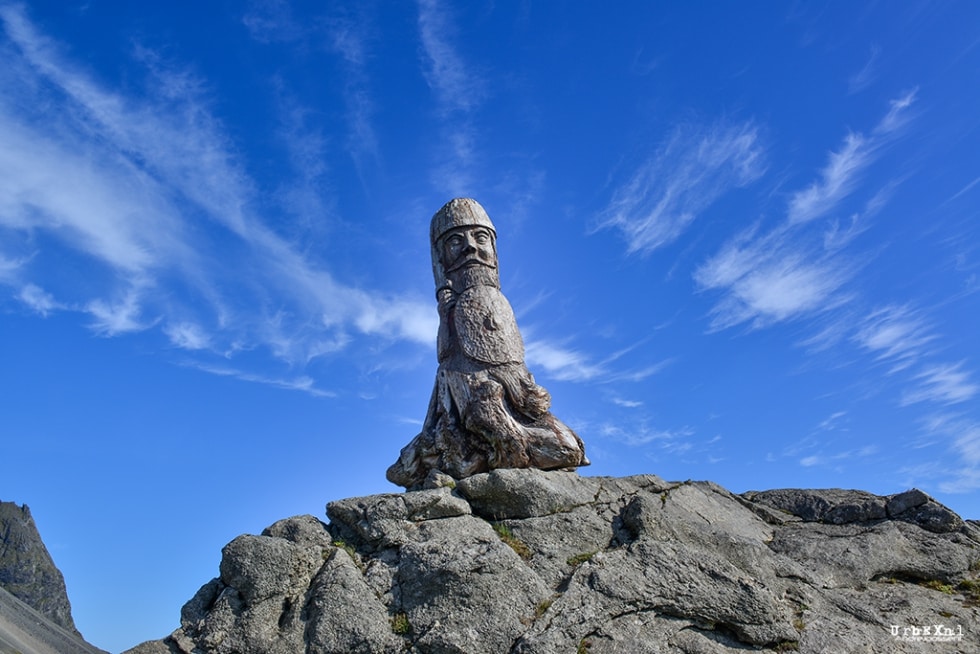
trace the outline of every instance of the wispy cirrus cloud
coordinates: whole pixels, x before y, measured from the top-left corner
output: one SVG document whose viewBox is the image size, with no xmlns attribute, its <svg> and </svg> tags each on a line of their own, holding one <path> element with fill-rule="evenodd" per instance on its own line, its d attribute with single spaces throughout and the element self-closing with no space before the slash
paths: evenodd
<svg viewBox="0 0 980 654">
<path fill-rule="evenodd" d="M 422 73 L 435 97 L 437 112 L 443 122 L 441 143 L 436 149 L 437 162 L 431 175 L 434 184 L 458 196 L 472 195 L 474 190 L 478 134 L 473 122 L 473 114 L 484 102 L 486 95 L 486 82 L 466 61 L 454 42 L 457 32 L 451 9 L 438 0 L 418 0 L 418 25 L 421 48 Z"/>
<path fill-rule="evenodd" d="M 941 491 L 954 494 L 974 492 L 980 489 L 980 422 L 960 413 L 945 412 L 926 417 L 922 422 L 922 431 L 928 437 L 946 445 L 948 449 L 956 458 L 952 463 L 944 462 L 940 464 L 937 457 L 929 466 L 913 467 L 906 471 L 912 478 L 912 482 L 921 483 L 921 478 L 935 478 Z"/>
<path fill-rule="evenodd" d="M 980 390 L 980 386 L 972 381 L 970 373 L 963 370 L 963 361 L 955 364 L 937 364 L 928 366 L 914 378 L 915 386 L 904 394 L 901 404 L 908 405 L 926 401 L 945 405 L 955 404 L 971 400 Z"/>
<path fill-rule="evenodd" d="M 980 183 L 980 175 L 970 182 L 966 184 L 963 188 L 946 200 L 946 203 L 956 200 L 970 191 L 976 186 Z"/>
<path fill-rule="evenodd" d="M 862 320 L 852 338 L 859 346 L 875 355 L 876 359 L 890 363 L 892 372 L 903 370 L 917 362 L 926 351 L 926 346 L 936 338 L 924 317 L 909 307 L 892 305 L 876 309 Z"/>
<path fill-rule="evenodd" d="M 452 39 L 456 32 L 449 10 L 440 0 L 418 0 L 418 23 L 423 55 L 423 71 L 426 81 L 435 93 L 444 111 L 468 112 L 482 103 L 485 93 L 485 82 L 471 68 L 452 44 Z"/>
<path fill-rule="evenodd" d="M 264 43 L 283 42 L 294 42 L 304 40 L 310 34 L 310 26 L 298 22 L 293 16 L 292 9 L 288 0 L 263 0 L 249 2 L 246 10 L 242 18 L 242 22 L 248 30 L 252 38 Z"/>
<path fill-rule="evenodd" d="M 848 80 L 848 93 L 853 94 L 857 93 L 868 87 L 875 79 L 878 73 L 878 60 L 881 53 L 881 48 L 876 44 L 871 44 L 868 58 L 862 68 L 851 76 Z"/>
<path fill-rule="evenodd" d="M 18 298 L 41 316 L 46 317 L 56 310 L 64 308 L 55 300 L 53 296 L 34 284 L 29 283 L 23 287 L 18 295 Z"/>
<path fill-rule="evenodd" d="M 798 464 L 804 467 L 825 466 L 829 466 L 835 468 L 842 468 L 845 462 L 852 461 L 856 459 L 860 459 L 875 455 L 878 451 L 878 447 L 874 445 L 869 445 L 855 449 L 850 449 L 830 454 L 825 454 L 821 453 L 807 456 L 800 459 Z"/>
<path fill-rule="evenodd" d="M 581 381 L 593 379 L 604 372 L 601 366 L 591 363 L 586 355 L 581 352 L 561 347 L 549 342 L 540 340 L 529 340 L 525 346 L 525 359 L 528 366 L 531 370 L 540 369 L 552 378 L 563 381 Z"/>
<path fill-rule="evenodd" d="M 168 324 L 164 327 L 164 331 L 174 346 L 186 350 L 203 350 L 212 348 L 211 338 L 207 331 L 198 324 L 191 322 L 173 322 Z"/>
<path fill-rule="evenodd" d="M 636 383 L 660 372 L 674 361 L 667 359 L 639 368 L 624 367 L 616 363 L 625 356 L 636 349 L 645 339 L 605 356 L 598 357 L 581 349 L 577 349 L 567 346 L 568 340 L 550 339 L 538 336 L 533 327 L 525 330 L 525 360 L 530 370 L 535 374 L 541 373 L 549 378 L 561 381 L 606 383 L 621 382 Z"/>
<path fill-rule="evenodd" d="M 692 428 L 686 427 L 675 429 L 659 429 L 651 427 L 644 421 L 631 421 L 631 426 L 626 427 L 611 423 L 602 424 L 597 431 L 604 438 L 619 442 L 632 447 L 646 446 L 652 444 L 656 444 L 658 448 L 674 454 L 683 453 L 693 448 L 694 444 L 691 439 L 695 432 Z"/>
<path fill-rule="evenodd" d="M 142 302 L 143 298 L 139 286 L 133 286 L 112 297 L 94 299 L 85 304 L 83 309 L 89 314 L 91 319 L 90 326 L 96 333 L 106 336 L 115 336 L 127 333 L 143 331 L 152 327 L 159 322 L 158 318 L 146 317 Z"/>
<path fill-rule="evenodd" d="M 857 183 L 858 174 L 867 166 L 871 159 L 871 140 L 860 134 L 847 134 L 841 148 L 831 154 L 827 165 L 821 172 L 820 178 L 805 189 L 794 194 L 790 201 L 788 219 L 791 224 L 806 222 L 822 216 L 835 207 L 840 200 L 852 192 Z"/>
<path fill-rule="evenodd" d="M 340 282 L 327 270 L 327 262 L 314 260 L 270 227 L 268 217 L 261 212 L 264 191 L 250 178 L 235 146 L 208 105 L 206 81 L 163 62 L 151 52 L 137 48 L 136 59 L 146 77 L 145 89 L 129 94 L 108 87 L 60 53 L 58 45 L 36 30 L 21 6 L 0 7 L 0 53 L 5 61 L 0 76 L 5 91 L 0 100 L 0 229 L 4 243 L 4 281 L 35 311 L 71 310 L 87 314 L 96 333 L 114 335 L 160 327 L 175 347 L 197 352 L 207 349 L 220 354 L 263 347 L 282 361 L 299 362 L 351 342 L 350 333 L 430 344 L 438 321 L 429 302 L 363 289 Z M 40 266 L 54 256 L 70 266 Z"/>
<path fill-rule="evenodd" d="M 790 197 L 785 219 L 767 231 L 762 230 L 758 225 L 735 236 L 716 254 L 705 261 L 695 270 L 694 278 L 700 289 L 722 293 L 710 313 L 712 330 L 726 329 L 744 323 L 756 328 L 840 308 L 852 298 L 845 287 L 860 266 L 846 255 L 846 245 L 867 226 L 862 223 L 880 210 L 890 194 L 891 184 L 876 192 L 866 204 L 863 211 L 852 215 L 848 226 L 843 229 L 835 218 L 824 223 L 817 219 L 827 217 L 858 187 L 861 172 L 873 161 L 880 147 L 904 122 L 904 114 L 915 98 L 912 92 L 890 103 L 889 110 L 868 136 L 851 132 L 846 136 L 841 147 L 832 152 L 816 180 Z"/>
<path fill-rule="evenodd" d="M 760 177 L 765 171 L 764 154 L 757 128 L 750 122 L 738 124 L 719 123 L 709 126 L 686 125 L 675 130 L 668 140 L 633 173 L 627 182 L 615 190 L 611 201 L 602 214 L 599 228 L 612 227 L 618 229 L 626 239 L 628 252 L 647 254 L 676 240 L 698 216 L 727 191 L 747 185 Z"/>
<path fill-rule="evenodd" d="M 971 400 L 980 390 L 980 386 L 973 381 L 973 374 L 966 368 L 966 361 L 954 363 L 935 361 L 941 349 L 942 337 L 922 312 L 909 305 L 888 305 L 871 310 L 862 318 L 855 319 L 852 311 L 831 322 L 821 333 L 802 344 L 820 349 L 849 342 L 871 356 L 874 361 L 887 367 L 886 374 L 897 379 L 904 389 L 898 402 L 900 406 L 928 403 L 946 406 Z"/>
<path fill-rule="evenodd" d="M 807 314 L 829 310 L 846 302 L 848 296 L 840 291 L 852 273 L 853 267 L 847 260 L 824 253 L 815 254 L 816 246 L 793 238 L 787 231 L 776 231 L 758 240 L 753 240 L 755 230 L 750 230 L 727 245 L 723 250 L 696 269 L 694 279 L 702 290 L 722 290 L 725 294 L 711 310 L 711 331 L 723 330 L 743 323 L 759 328 Z"/>
<path fill-rule="evenodd" d="M 226 377 L 230 377 L 248 382 L 264 384 L 288 390 L 301 391 L 317 397 L 335 397 L 337 393 L 317 387 L 314 379 L 305 375 L 293 377 L 272 377 L 241 370 L 232 367 L 215 365 L 202 364 L 198 362 L 184 362 L 185 366 L 201 370 L 208 373 Z"/>
<path fill-rule="evenodd" d="M 363 183 L 365 166 L 380 159 L 379 142 L 374 123 L 376 109 L 368 74 L 368 64 L 371 58 L 371 23 L 363 9 L 353 9 L 354 17 L 338 8 L 326 23 L 327 36 L 331 51 L 340 56 L 345 76 L 343 96 L 349 136 L 346 145 Z"/>
<path fill-rule="evenodd" d="M 788 219 L 789 224 L 804 223 L 826 215 L 838 205 L 840 201 L 852 193 L 861 180 L 860 175 L 875 158 L 878 150 L 887 138 L 907 122 L 909 108 L 915 100 L 916 89 L 891 102 L 889 110 L 869 134 L 849 133 L 840 148 L 830 154 L 826 165 L 821 171 L 820 177 L 806 188 L 793 194 L 789 202 Z"/>
<path fill-rule="evenodd" d="M 345 146 L 363 183 L 365 167 L 380 158 L 378 138 L 374 123 L 376 108 L 370 86 L 367 66 L 372 57 L 373 26 L 368 5 L 332 5 L 324 7 L 323 14 L 301 22 L 296 19 L 288 2 L 277 0 L 273 2 L 251 2 L 241 18 L 251 37 L 260 43 L 272 46 L 284 44 L 306 57 L 316 57 L 328 53 L 338 57 L 341 72 L 342 94 L 348 133 Z M 279 138 L 288 150 L 293 167 L 294 182 L 280 192 L 286 202 L 299 210 L 324 211 L 326 207 L 319 189 L 323 187 L 326 170 L 326 141 L 320 130 L 310 126 L 317 111 L 302 105 L 294 99 L 282 78 L 277 76 L 271 83 L 279 101 L 279 111 L 283 118 Z"/>
</svg>

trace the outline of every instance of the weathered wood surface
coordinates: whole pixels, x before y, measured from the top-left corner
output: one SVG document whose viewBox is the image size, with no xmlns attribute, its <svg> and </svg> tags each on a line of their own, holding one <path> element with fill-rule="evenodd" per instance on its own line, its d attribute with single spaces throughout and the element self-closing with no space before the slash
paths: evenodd
<svg viewBox="0 0 980 654">
<path fill-rule="evenodd" d="M 410 489 L 422 487 L 441 473 L 459 479 L 498 468 L 525 468 L 556 469 L 588 465 L 582 441 L 576 433 L 549 412 L 551 398 L 547 391 L 535 382 L 524 361 L 524 345 L 511 306 L 500 290 L 496 246 L 496 230 L 483 208 L 474 200 L 460 198 L 450 201 L 433 216 L 430 229 L 431 251 L 440 319 L 438 342 L 439 370 L 422 431 L 402 450 L 398 461 L 388 469 L 387 478 L 392 482 Z"/>
</svg>

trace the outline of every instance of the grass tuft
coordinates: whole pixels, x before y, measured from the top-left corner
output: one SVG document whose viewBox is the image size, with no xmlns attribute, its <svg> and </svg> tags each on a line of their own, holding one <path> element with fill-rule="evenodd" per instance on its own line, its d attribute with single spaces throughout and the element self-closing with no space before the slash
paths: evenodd
<svg viewBox="0 0 980 654">
<path fill-rule="evenodd" d="M 599 550 L 597 549 L 577 554 L 568 558 L 565 562 L 570 566 L 575 567 L 591 559 Z"/>
<path fill-rule="evenodd" d="M 941 592 L 948 595 L 953 595 L 954 590 L 952 585 L 944 583 L 938 579 L 934 579 L 921 582 L 920 585 L 927 588 Z"/>
<path fill-rule="evenodd" d="M 493 522 L 491 525 L 502 541 L 509 546 L 524 560 L 528 560 L 533 556 L 533 552 L 525 543 L 515 536 L 507 525 L 501 522 Z"/>
<path fill-rule="evenodd" d="M 411 626 L 405 613 L 402 612 L 395 615 L 391 618 L 391 628 L 393 633 L 401 636 L 408 635 L 411 630 Z"/>
<path fill-rule="evenodd" d="M 971 607 L 980 606 L 980 581 L 971 579 L 963 580 L 957 585 L 957 589 L 965 596 L 964 606 Z"/>
</svg>

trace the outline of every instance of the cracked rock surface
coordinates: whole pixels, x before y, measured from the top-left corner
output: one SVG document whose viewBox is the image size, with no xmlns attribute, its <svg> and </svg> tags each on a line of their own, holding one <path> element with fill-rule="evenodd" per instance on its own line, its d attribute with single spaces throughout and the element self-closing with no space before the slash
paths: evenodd
<svg viewBox="0 0 980 654">
<path fill-rule="evenodd" d="M 793 489 L 733 494 L 711 482 L 667 482 L 651 474 L 624 478 L 580 477 L 576 472 L 500 469 L 427 490 L 345 499 L 327 505 L 328 525 L 309 515 L 278 521 L 259 536 L 240 536 L 224 548 L 219 577 L 207 583 L 182 609 L 180 627 L 166 638 L 137 645 L 128 654 L 391 653 L 605 653 L 854 652 L 921 652 L 925 641 L 937 652 L 980 652 L 980 525 L 964 520 L 917 489 L 882 498 L 862 491 Z M 943 641 L 932 637 L 942 627 Z"/>
</svg>

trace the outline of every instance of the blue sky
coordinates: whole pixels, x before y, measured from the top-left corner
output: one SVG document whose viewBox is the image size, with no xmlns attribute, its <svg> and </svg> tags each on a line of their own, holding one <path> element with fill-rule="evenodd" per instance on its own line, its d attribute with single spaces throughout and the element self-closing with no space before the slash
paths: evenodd
<svg viewBox="0 0 980 654">
<path fill-rule="evenodd" d="M 282 516 L 322 512 L 327 500 L 394 490 L 383 473 L 422 424 L 436 368 L 436 312 L 427 238 L 430 216 L 455 195 L 479 199 L 497 225 L 502 286 L 525 336 L 528 367 L 553 396 L 553 411 L 584 438 L 593 475 L 654 473 L 668 479 L 711 479 L 736 492 L 777 487 L 847 487 L 887 494 L 918 486 L 967 517 L 980 518 L 980 220 L 980 5 L 970 2 L 830 3 L 532 3 L 366 2 L 325 9 L 322 3 L 127 3 L 94 1 L 0 3 L 0 420 L 6 457 L 0 499 L 28 503 L 67 582 L 78 627 L 92 643 L 115 652 L 178 627 L 180 606 L 216 573 L 222 546 L 240 533 L 255 533 Z"/>
</svg>

